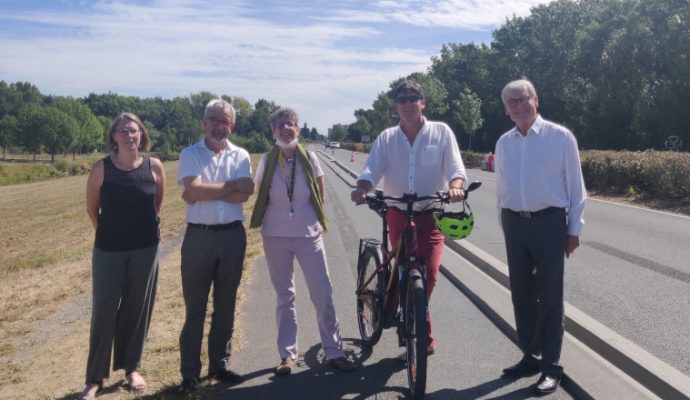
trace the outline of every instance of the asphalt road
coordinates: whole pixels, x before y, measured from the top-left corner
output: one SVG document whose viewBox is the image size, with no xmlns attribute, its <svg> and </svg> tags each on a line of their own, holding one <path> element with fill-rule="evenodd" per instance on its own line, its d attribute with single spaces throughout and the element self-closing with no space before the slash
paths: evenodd
<svg viewBox="0 0 690 400">
<path fill-rule="evenodd" d="M 566 301 L 686 375 L 690 375 L 690 336 L 687 328 L 690 324 L 690 257 L 690 217 L 588 198 L 585 214 L 586 223 L 581 236 L 581 245 L 566 263 L 565 290 Z M 506 263 L 503 237 L 498 222 L 495 195 L 495 179 L 493 173 L 476 170 L 468 170 L 469 179 L 483 181 L 483 186 L 472 194 L 470 200 L 476 223 L 474 231 L 467 241 Z M 330 151 L 326 152 L 356 172 L 360 171 L 367 157 L 356 152 L 352 163 L 352 152 L 342 150 Z"/>
<path fill-rule="evenodd" d="M 274 295 L 263 260 L 255 266 L 242 310 L 243 347 L 233 351 L 232 368 L 249 379 L 244 383 L 228 389 L 220 398 L 237 399 L 403 399 L 407 389 L 405 366 L 397 358 L 401 353 L 394 330 L 385 330 L 379 343 L 371 350 L 360 345 L 355 315 L 355 272 L 357 244 L 360 237 L 380 237 L 380 219 L 366 207 L 355 207 L 349 200 L 350 186 L 326 166 L 326 211 L 331 221 L 331 229 L 325 237 L 330 272 L 334 290 L 334 299 L 346 350 L 358 365 L 358 370 L 350 373 L 336 371 L 324 364 L 313 310 L 300 269 L 296 268 L 300 366 L 288 377 L 276 377 L 273 370 L 279 361 L 275 343 Z M 440 278 L 430 305 L 438 347 L 429 362 L 428 399 L 524 399 L 532 397 L 529 387 L 537 377 L 513 381 L 500 378 L 501 369 L 515 362 L 521 357 L 518 348 L 448 280 Z M 547 398 L 568 399 L 573 397 L 561 388 Z"/>
</svg>

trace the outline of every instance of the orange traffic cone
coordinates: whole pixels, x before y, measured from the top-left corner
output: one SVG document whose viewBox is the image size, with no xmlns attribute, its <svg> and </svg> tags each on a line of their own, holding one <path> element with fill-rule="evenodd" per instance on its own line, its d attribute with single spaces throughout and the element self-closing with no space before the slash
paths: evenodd
<svg viewBox="0 0 690 400">
<path fill-rule="evenodd" d="M 351 155 L 350 162 L 354 162 L 355 161 L 354 156 L 354 151 L 352 151 Z"/>
</svg>

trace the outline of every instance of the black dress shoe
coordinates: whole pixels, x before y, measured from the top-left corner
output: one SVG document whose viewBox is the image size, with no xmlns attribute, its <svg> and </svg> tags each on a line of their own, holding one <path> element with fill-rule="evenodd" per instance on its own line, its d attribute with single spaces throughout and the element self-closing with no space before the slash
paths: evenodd
<svg viewBox="0 0 690 400">
<path fill-rule="evenodd" d="M 539 367 L 536 359 L 531 359 L 524 356 L 518 363 L 503 370 L 503 377 L 510 378 L 526 377 L 536 375 L 539 371 Z"/>
<path fill-rule="evenodd" d="M 199 385 L 199 380 L 196 378 L 185 378 L 180 385 L 177 390 L 177 393 L 182 394 L 189 394 L 195 391 Z"/>
<path fill-rule="evenodd" d="M 230 384 L 238 384 L 244 382 L 244 378 L 240 375 L 230 370 L 222 369 L 210 374 L 215 378 L 223 382 Z"/>
<path fill-rule="evenodd" d="M 556 391 L 560 381 L 560 377 L 557 377 L 545 374 L 542 374 L 538 381 L 532 387 L 535 394 L 540 396 L 552 393 Z"/>
</svg>

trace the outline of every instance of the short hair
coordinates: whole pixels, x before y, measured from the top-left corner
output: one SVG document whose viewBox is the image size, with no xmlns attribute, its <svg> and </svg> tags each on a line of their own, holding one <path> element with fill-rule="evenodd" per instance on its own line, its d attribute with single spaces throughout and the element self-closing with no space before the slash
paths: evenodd
<svg viewBox="0 0 690 400">
<path fill-rule="evenodd" d="M 534 85 L 527 79 L 523 78 L 524 79 L 515 80 L 508 83 L 503 89 L 501 95 L 502 101 L 505 105 L 507 100 L 507 96 L 511 93 L 518 91 L 527 90 L 528 94 L 532 97 L 537 95 Z"/>
<path fill-rule="evenodd" d="M 141 133 L 140 143 L 138 149 L 139 150 L 149 151 L 151 148 L 151 141 L 148 132 L 148 130 L 140 119 L 135 114 L 127 112 L 124 112 L 116 116 L 107 132 L 107 136 L 106 143 L 109 150 L 116 154 L 118 153 L 118 148 L 117 144 L 113 138 L 113 134 L 116 133 L 117 126 L 121 121 L 126 119 L 132 121 L 137 124 Z"/>
<path fill-rule="evenodd" d="M 404 80 L 395 87 L 392 93 L 393 100 L 402 92 L 414 92 L 418 95 L 423 99 L 425 98 L 423 89 L 421 85 L 416 82 L 412 80 L 407 79 Z"/>
<path fill-rule="evenodd" d="M 299 126 L 299 118 L 295 110 L 291 108 L 285 107 L 281 107 L 270 115 L 270 121 L 271 129 L 273 129 L 274 125 L 277 120 L 282 118 L 286 118 L 294 122 Z"/>
<path fill-rule="evenodd" d="M 207 104 L 204 110 L 203 118 L 206 119 L 211 110 L 217 108 L 222 108 L 230 111 L 231 115 L 231 121 L 234 125 L 236 117 L 236 113 L 234 108 L 231 103 L 225 100 L 221 99 L 211 99 Z"/>
</svg>

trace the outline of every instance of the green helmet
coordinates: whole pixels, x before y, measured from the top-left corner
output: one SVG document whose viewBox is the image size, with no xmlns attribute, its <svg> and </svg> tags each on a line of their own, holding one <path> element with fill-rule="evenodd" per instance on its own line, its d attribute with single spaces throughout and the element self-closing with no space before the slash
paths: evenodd
<svg viewBox="0 0 690 400">
<path fill-rule="evenodd" d="M 474 221 L 474 217 L 472 212 L 467 203 L 463 201 L 463 210 L 460 212 L 440 212 L 434 215 L 435 223 L 436 226 L 445 237 L 455 240 L 463 239 L 470 235 L 473 229 Z M 467 213 L 465 207 L 467 207 Z"/>
</svg>

